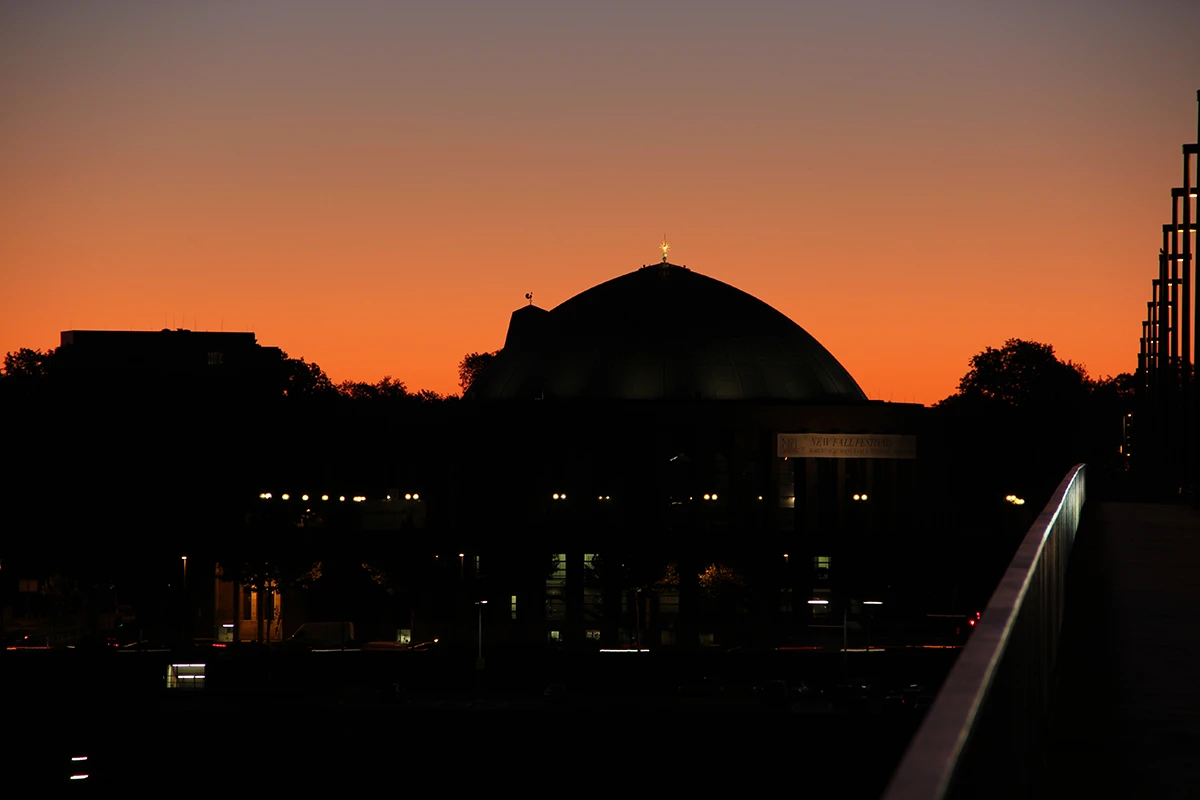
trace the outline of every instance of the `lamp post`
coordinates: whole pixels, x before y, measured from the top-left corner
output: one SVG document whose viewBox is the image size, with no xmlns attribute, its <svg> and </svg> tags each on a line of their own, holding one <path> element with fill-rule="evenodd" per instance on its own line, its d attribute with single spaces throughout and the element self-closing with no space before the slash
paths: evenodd
<svg viewBox="0 0 1200 800">
<path fill-rule="evenodd" d="M 190 606 L 188 602 L 187 591 L 187 556 L 182 556 L 183 576 L 183 604 L 182 635 L 186 641 L 188 630 L 188 624 L 190 613 Z"/>
<path fill-rule="evenodd" d="M 848 673 L 848 617 L 849 597 L 843 601 L 843 645 L 842 649 L 843 663 L 843 676 L 845 677 Z"/>
<path fill-rule="evenodd" d="M 867 650 L 870 651 L 871 647 L 872 624 L 874 619 L 874 609 L 867 611 Z M 867 606 L 882 606 L 883 602 L 879 600 L 867 600 L 862 602 Z"/>
<path fill-rule="evenodd" d="M 638 587 L 634 592 L 635 607 L 634 611 L 637 642 L 636 643 L 638 653 L 643 649 L 642 642 L 642 628 L 641 624 L 642 618 L 642 597 L 643 587 Z"/>
<path fill-rule="evenodd" d="M 477 654 L 476 669 L 482 670 L 484 663 L 482 653 L 482 606 L 487 604 L 488 600 L 482 600 L 475 603 L 478 610 L 478 649 Z"/>
</svg>

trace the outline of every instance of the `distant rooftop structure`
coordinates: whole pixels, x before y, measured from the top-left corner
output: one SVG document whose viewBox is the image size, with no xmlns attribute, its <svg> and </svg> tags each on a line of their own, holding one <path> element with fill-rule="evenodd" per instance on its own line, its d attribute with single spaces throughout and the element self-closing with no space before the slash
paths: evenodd
<svg viewBox="0 0 1200 800">
<path fill-rule="evenodd" d="M 200 332 L 179 328 L 147 331 L 74 330 L 61 332 L 59 355 L 63 377 L 68 380 L 84 379 L 101 385 L 156 382 L 165 389 L 178 389 L 181 384 L 217 386 L 254 391 L 277 390 L 283 353 L 279 348 L 259 346 L 254 332 Z"/>
<path fill-rule="evenodd" d="M 504 349 L 475 380 L 465 397 L 476 399 L 681 399 L 848 403 L 866 403 L 867 397 L 845 368 L 811 335 L 775 308 L 732 286 L 665 261 L 669 244 L 663 241 L 664 260 L 613 279 L 585 291 L 549 311 L 530 304 L 513 313 Z"/>
</svg>

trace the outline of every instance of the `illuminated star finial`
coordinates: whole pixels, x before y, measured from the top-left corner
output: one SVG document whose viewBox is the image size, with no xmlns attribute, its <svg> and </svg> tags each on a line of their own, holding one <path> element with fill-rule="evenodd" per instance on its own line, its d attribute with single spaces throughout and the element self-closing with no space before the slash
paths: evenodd
<svg viewBox="0 0 1200 800">
<path fill-rule="evenodd" d="M 670 245 L 667 241 L 665 234 L 664 235 L 664 239 L 660 246 L 662 253 L 662 263 L 668 263 L 668 253 L 670 249 Z"/>
</svg>

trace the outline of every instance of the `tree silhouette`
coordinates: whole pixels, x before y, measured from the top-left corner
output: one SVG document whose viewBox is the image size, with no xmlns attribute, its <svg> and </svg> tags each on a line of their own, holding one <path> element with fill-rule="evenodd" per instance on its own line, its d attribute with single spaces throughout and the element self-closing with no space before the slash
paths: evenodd
<svg viewBox="0 0 1200 800">
<path fill-rule="evenodd" d="M 439 403 L 457 396 L 452 395 L 448 397 L 432 390 L 424 389 L 411 394 L 404 383 L 387 375 L 375 384 L 346 380 L 335 387 L 335 391 L 340 397 L 354 401 L 367 401 L 373 403 L 413 402 L 423 404 Z"/>
<path fill-rule="evenodd" d="M 1095 381 L 1092 386 L 1092 393 L 1097 405 L 1111 413 L 1116 414 L 1132 413 L 1136 404 L 1137 378 L 1133 373 L 1121 373 L 1115 376 L 1109 376 Z"/>
<path fill-rule="evenodd" d="M 395 401 L 411 397 L 405 384 L 401 381 L 394 380 L 390 375 L 373 384 L 364 382 L 344 381 L 337 386 L 337 391 L 344 397 L 354 400 L 374 400 Z"/>
<path fill-rule="evenodd" d="M 425 403 L 432 403 L 441 402 L 456 397 L 453 395 L 446 397 L 432 390 L 424 389 L 411 396 L 420 402 Z"/>
<path fill-rule="evenodd" d="M 259 611 L 256 638 L 258 642 L 269 641 L 272 637 L 272 627 L 280 627 L 281 620 L 276 617 L 274 596 L 288 589 L 307 590 L 322 577 L 324 565 L 321 561 L 310 558 L 296 557 L 288 554 L 285 547 L 274 547 L 269 558 L 258 551 L 252 558 L 220 562 L 218 566 L 218 574 L 222 581 L 233 583 L 238 590 L 253 592 L 257 597 Z M 234 612 L 240 617 L 241 597 L 234 597 Z"/>
<path fill-rule="evenodd" d="M 1070 361 L 1059 361 L 1052 345 L 1012 338 L 999 349 L 988 347 L 970 359 L 970 369 L 959 383 L 958 392 L 937 404 L 946 406 L 993 404 L 1018 408 L 1059 406 L 1082 402 L 1092 387 L 1085 368 Z"/>
<path fill-rule="evenodd" d="M 711 594 L 717 594 L 723 592 L 743 589 L 745 584 L 741 575 L 734 569 L 724 564 L 712 563 L 698 577 L 699 583 L 702 589 Z"/>
<path fill-rule="evenodd" d="M 950 463 L 972 464 L 970 470 L 954 471 L 948 476 L 949 496 L 966 509 L 987 508 L 1012 491 L 1037 507 L 1047 499 L 1068 467 L 1080 462 L 1089 463 L 1089 481 L 1118 481 L 1124 469 L 1121 451 L 1123 417 L 1133 410 L 1134 376 L 1124 374 L 1093 381 L 1082 365 L 1058 359 L 1052 345 L 1012 338 L 999 348 L 987 347 L 970 359 L 970 366 L 954 394 L 937 403 Z M 987 515 L 977 516 L 980 525 Z"/>
<path fill-rule="evenodd" d="M 34 380 L 42 378 L 48 374 L 52 360 L 56 352 L 54 348 L 44 353 L 39 349 L 21 348 L 16 351 L 7 353 L 4 358 L 3 367 L 3 376 L 8 379 L 25 380 Z"/>
<path fill-rule="evenodd" d="M 283 395 L 287 397 L 306 396 L 332 396 L 336 391 L 334 386 L 322 369 L 315 363 L 306 362 L 303 358 L 292 359 L 284 352 L 283 357 L 282 375 L 283 379 Z"/>
<path fill-rule="evenodd" d="M 461 389 L 465 393 L 483 370 L 500 352 L 500 350 L 489 352 L 473 352 L 465 355 L 459 365 L 459 380 Z"/>
</svg>

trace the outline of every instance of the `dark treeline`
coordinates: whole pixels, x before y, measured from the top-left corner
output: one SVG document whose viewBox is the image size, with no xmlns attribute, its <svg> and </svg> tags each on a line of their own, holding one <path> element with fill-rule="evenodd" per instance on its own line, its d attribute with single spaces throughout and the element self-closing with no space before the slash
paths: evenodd
<svg viewBox="0 0 1200 800">
<path fill-rule="evenodd" d="M 1082 365 L 1058 359 L 1051 345 L 1011 338 L 998 348 L 989 347 L 972 357 L 956 392 L 933 406 L 946 446 L 948 497 L 956 521 L 947 526 L 951 532 L 942 549 L 950 561 L 947 567 L 964 583 L 988 588 L 995 585 L 1022 538 L 1067 472 L 1076 464 L 1086 462 L 1089 497 L 1094 501 L 1129 491 L 1128 457 L 1123 450 L 1123 419 L 1134 411 L 1135 375 L 1125 374 L 1094 380 Z M 1011 507 L 1003 498 L 1011 493 L 1025 500 L 1023 506 Z"/>
<path fill-rule="evenodd" d="M 410 392 L 400 380 L 332 383 L 319 365 L 283 354 L 276 367 L 255 374 L 211 379 L 160 371 L 106 373 L 73 368 L 66 347 L 47 353 L 24 349 L 6 355 L 0 379 L 0 408 L 6 421 L 3 450 L 5 535 L 0 558 L 41 580 L 44 610 L 70 618 L 87 606 L 107 608 L 127 604 L 164 621 L 174 615 L 183 554 L 191 558 L 193 582 L 217 560 L 242 585 L 317 586 L 334 599 L 365 589 L 389 590 L 360 565 L 372 555 L 338 533 L 354 529 L 353 495 L 379 497 L 389 491 L 445 478 L 447 470 L 439 436 L 459 399 L 429 391 Z M 333 497 L 304 527 L 261 513 L 260 493 L 290 491 Z"/>
<path fill-rule="evenodd" d="M 467 486 L 517 482 L 519 457 L 467 452 L 472 416 L 458 396 L 410 390 L 398 379 L 334 384 L 317 364 L 282 354 L 277 369 L 236 380 L 201 381 L 160 373 L 74 371 L 62 349 L 48 353 L 25 349 L 6 355 L 0 381 L 0 407 L 7 422 L 4 439 L 6 540 L 0 558 L 16 558 L 34 568 L 62 611 L 82 603 L 129 603 L 170 620 L 178 594 L 163 576 L 178 574 L 180 555 L 223 564 L 225 578 L 249 586 L 301 591 L 287 609 L 309 609 L 329 619 L 346 618 L 367 597 L 382 613 L 411 614 L 419 596 L 461 568 L 455 553 L 436 561 L 437 548 L 461 549 L 462 542 L 433 542 L 406 535 L 404 553 L 396 551 L 394 535 L 352 535 L 362 522 L 354 515 L 353 496 L 413 492 L 445 501 L 428 503 L 430 517 L 461 516 L 472 524 L 433 524 L 433 529 L 505 533 L 504 504 L 526 501 L 512 493 L 476 509 Z M 1081 366 L 1059 360 L 1048 345 L 1014 339 L 974 355 L 957 391 L 930 410 L 937 443 L 920 451 L 938 458 L 929 469 L 946 478 L 945 508 L 928 508 L 929 527 L 952 534 L 943 547 L 915 543 L 938 557 L 937 569 L 961 575 L 965 585 L 992 585 L 1024 531 L 1072 464 L 1089 462 L 1091 487 L 1117 486 L 1123 475 L 1122 418 L 1133 410 L 1133 375 L 1093 380 Z M 332 499 L 299 518 L 268 512 L 260 493 L 329 495 Z M 463 392 L 495 353 L 471 353 L 458 365 Z M 627 563 L 647 566 L 637 585 L 658 582 L 664 561 L 628 553 Z M 544 581 L 545 565 L 523 562 L 494 568 L 535 570 Z M 1002 502 L 1009 492 L 1027 499 L 1019 510 Z M 628 469 L 639 470 L 639 459 L 627 453 Z"/>
<path fill-rule="evenodd" d="M 11 466 L 7 491 L 9 513 L 47 532 L 113 527 L 133 534 L 160 529 L 164 521 L 175 530 L 202 529 L 244 514 L 260 492 L 305 485 L 308 491 L 371 495 L 431 481 L 452 471 L 445 434 L 460 402 L 458 396 L 411 390 L 389 376 L 375 383 L 347 381 L 335 385 L 317 364 L 283 354 L 276 377 L 266 384 L 201 385 L 158 375 L 62 376 L 61 350 L 47 353 L 24 349 L 6 355 L 0 379 L 0 405 L 6 418 L 5 461 Z M 933 407 L 953 468 L 946 473 L 955 484 L 949 495 L 971 508 L 1003 487 L 1032 501 L 1043 501 L 1073 463 L 1089 462 L 1093 484 L 1113 482 L 1123 475 L 1122 419 L 1133 410 L 1133 375 L 1093 380 L 1081 366 L 1056 358 L 1052 346 L 1014 339 L 975 355 L 956 392 Z M 459 363 L 460 387 L 464 390 L 495 353 L 470 353 Z M 89 540 L 94 547 L 112 539 L 104 536 Z"/>
<path fill-rule="evenodd" d="M 0 403 L 7 421 L 5 458 L 15 469 L 7 490 L 14 511 L 24 509 L 52 526 L 111 521 L 118 510 L 126 512 L 120 528 L 156 528 L 160 514 L 171 513 L 173 526 L 205 525 L 228 516 L 245 498 L 292 480 L 323 481 L 330 492 L 377 493 L 405 478 L 403 464 L 424 451 L 432 421 L 443 416 L 459 398 L 426 390 L 410 392 L 403 382 L 386 377 L 375 383 L 347 381 L 334 385 L 317 364 L 284 356 L 274 373 L 249 379 L 199 380 L 158 372 L 105 375 L 69 369 L 60 350 L 45 353 L 25 349 L 6 355 L 0 383 Z"/>
<path fill-rule="evenodd" d="M 1123 442 L 1123 419 L 1134 411 L 1135 376 L 1127 373 L 1100 379 L 1091 378 L 1083 365 L 1058 359 L 1051 345 L 1011 338 L 1000 348 L 989 347 L 971 358 L 969 367 L 956 392 L 934 406 L 955 449 L 955 460 L 962 468 L 960 477 L 969 478 L 972 470 L 1010 484 L 1015 493 L 1052 490 L 1069 468 L 1079 462 L 1089 463 L 1089 480 L 1095 485 L 1114 486 L 1126 470 Z M 967 481 L 980 486 L 996 485 L 991 481 Z"/>
</svg>

